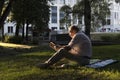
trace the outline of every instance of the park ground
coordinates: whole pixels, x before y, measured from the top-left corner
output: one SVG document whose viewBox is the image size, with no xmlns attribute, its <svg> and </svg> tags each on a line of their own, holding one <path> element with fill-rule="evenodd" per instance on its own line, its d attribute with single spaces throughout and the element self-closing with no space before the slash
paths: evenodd
<svg viewBox="0 0 120 80">
<path fill-rule="evenodd" d="M 120 67 L 119 69 L 120 61 L 120 45 L 113 45 L 97 46 L 93 46 L 93 59 L 102 59 L 100 60 L 109 59 L 113 59 L 118 60 L 118 62 L 107 66 L 103 68 L 96 69 L 84 67 L 73 67 L 61 69 L 56 67 L 56 65 L 54 66 L 50 69 L 40 69 L 35 66 L 37 64 L 40 62 L 43 62 L 49 58 L 54 52 L 48 45 L 41 45 L 37 46 L 35 45 L 20 45 L 16 44 L 0 43 L 0 80 L 120 80 Z M 62 63 L 61 60 L 58 64 L 57 62 L 58 65 Z M 64 60 L 65 64 L 67 61 L 68 60 Z"/>
</svg>

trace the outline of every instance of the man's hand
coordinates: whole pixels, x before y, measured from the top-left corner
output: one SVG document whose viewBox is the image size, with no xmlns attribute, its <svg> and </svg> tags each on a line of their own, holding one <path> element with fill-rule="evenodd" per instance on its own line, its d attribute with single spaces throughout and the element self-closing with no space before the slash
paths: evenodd
<svg viewBox="0 0 120 80">
<path fill-rule="evenodd" d="M 49 46 L 55 50 L 56 51 L 58 50 L 63 46 L 57 45 L 55 43 L 51 42 L 50 41 Z"/>
<path fill-rule="evenodd" d="M 64 46 L 63 48 L 68 51 L 72 48 L 69 46 Z"/>
<path fill-rule="evenodd" d="M 50 47 L 55 48 L 53 47 L 57 45 L 56 44 L 52 42 L 50 42 L 49 45 Z"/>
</svg>

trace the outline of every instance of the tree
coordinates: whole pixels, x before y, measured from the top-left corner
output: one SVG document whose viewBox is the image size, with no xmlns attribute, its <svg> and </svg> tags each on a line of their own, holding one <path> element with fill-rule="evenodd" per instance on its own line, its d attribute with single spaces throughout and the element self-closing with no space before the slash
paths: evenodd
<svg viewBox="0 0 120 80">
<path fill-rule="evenodd" d="M 1 18 L 3 10 L 3 8 L 5 0 L 0 0 L 0 18 Z M 3 28 L 4 30 L 2 22 L 0 22 L 1 23 L 0 28 L 2 31 L 2 40 L 4 37 L 3 32 L 4 34 L 3 30 L 4 32 Z"/>
<path fill-rule="evenodd" d="M 2 28 L 2 40 L 4 37 L 4 27 L 3 26 L 4 22 L 9 14 L 12 6 L 12 4 L 14 0 L 9 0 L 7 6 L 3 12 L 4 5 L 7 0 L 1 0 L 0 3 L 0 15 L 1 13 L 0 20 L 0 28 Z"/>
<path fill-rule="evenodd" d="M 65 24 L 67 29 L 68 29 L 68 26 L 70 26 L 71 22 L 70 14 L 72 11 L 71 7 L 67 5 L 65 5 L 61 7 L 60 10 L 60 11 L 64 13 L 64 16 L 61 20 L 60 18 L 60 23 L 63 24 Z"/>
<path fill-rule="evenodd" d="M 47 0 L 16 0 L 13 7 L 12 11 L 13 15 L 13 20 L 15 20 L 18 25 L 19 22 L 19 27 L 21 24 L 23 29 L 24 29 L 24 25 L 26 25 L 26 41 L 28 38 L 28 27 L 30 24 L 34 27 L 32 28 L 36 30 L 39 32 L 43 31 L 47 26 L 48 28 L 49 14 L 49 6 L 47 4 Z M 24 30 L 22 30 L 23 32 L 22 36 L 23 36 L 24 39 Z"/>
<path fill-rule="evenodd" d="M 84 1 L 79 2 L 81 1 L 77 2 L 73 7 L 73 12 L 72 10 L 73 16 L 73 21 L 77 19 L 78 19 L 78 25 L 81 29 L 80 23 L 81 25 L 82 18 L 84 15 Z"/>
<path fill-rule="evenodd" d="M 108 15 L 110 11 L 109 10 L 108 6 L 109 6 L 107 2 L 103 0 L 82 0 L 78 2 L 73 8 L 73 13 L 77 15 L 78 15 L 78 21 L 82 15 L 83 16 L 84 16 L 85 29 L 85 33 L 90 37 L 91 24 L 92 25 L 94 25 L 90 23 L 92 23 L 96 24 L 93 22 L 97 21 L 95 22 L 98 23 L 98 21 L 103 21 L 104 23 L 107 13 Z"/>
<path fill-rule="evenodd" d="M 90 1 L 88 0 L 84 0 L 84 7 L 85 5 L 84 10 L 84 16 L 85 28 L 85 34 L 89 37 L 90 37 L 90 33 L 91 23 L 91 10 Z"/>
<path fill-rule="evenodd" d="M 115 2 L 120 3 L 120 0 L 115 0 Z"/>
<path fill-rule="evenodd" d="M 91 24 L 92 25 L 91 28 L 94 29 L 97 27 L 99 27 L 105 25 L 106 25 L 106 15 L 109 15 L 110 13 L 109 6 L 111 5 L 107 2 L 102 0 L 100 1 L 93 1 L 91 4 L 91 9 L 92 7 L 91 11 L 92 9 L 91 14 L 91 19 L 92 17 Z"/>
<path fill-rule="evenodd" d="M 1 17 L 4 4 L 5 0 L 0 0 L 0 17 Z"/>
<path fill-rule="evenodd" d="M 0 18 L 0 25 L 4 25 L 3 24 L 6 18 L 9 14 L 11 9 L 12 4 L 14 0 L 9 0 L 9 2 L 1 17 Z"/>
</svg>

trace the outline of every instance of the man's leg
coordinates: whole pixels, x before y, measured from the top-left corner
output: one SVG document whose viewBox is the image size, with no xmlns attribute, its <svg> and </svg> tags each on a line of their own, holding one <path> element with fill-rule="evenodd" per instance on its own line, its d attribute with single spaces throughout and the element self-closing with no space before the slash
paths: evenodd
<svg viewBox="0 0 120 80">
<path fill-rule="evenodd" d="M 55 64 L 56 63 L 63 58 L 69 55 L 68 51 L 66 51 L 66 50 L 62 48 L 58 50 L 53 56 L 48 59 L 45 63 L 38 65 L 38 67 L 42 68 L 46 68 L 50 66 L 51 65 Z"/>
<path fill-rule="evenodd" d="M 73 60 L 77 62 L 80 66 L 83 66 L 89 64 L 90 60 L 90 59 L 80 56 L 74 56 Z"/>
</svg>

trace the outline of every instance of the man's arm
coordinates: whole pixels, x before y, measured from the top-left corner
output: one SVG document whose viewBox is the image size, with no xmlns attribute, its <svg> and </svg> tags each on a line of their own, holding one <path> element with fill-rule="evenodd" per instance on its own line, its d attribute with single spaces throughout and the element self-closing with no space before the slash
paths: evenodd
<svg viewBox="0 0 120 80">
<path fill-rule="evenodd" d="M 50 42 L 49 45 L 50 47 L 56 51 L 57 51 L 61 48 L 64 46 L 58 45 L 54 44 L 56 43 Z"/>
<path fill-rule="evenodd" d="M 50 47 L 56 51 L 57 51 L 61 48 L 63 48 L 68 51 L 72 48 L 71 47 L 67 45 L 66 46 L 56 45 L 55 43 L 51 42 L 49 44 Z"/>
</svg>

